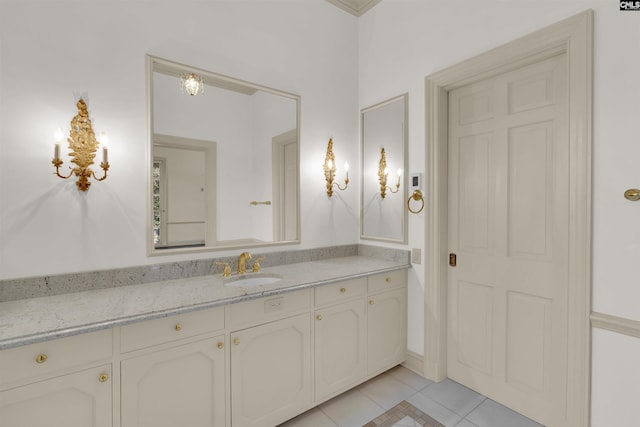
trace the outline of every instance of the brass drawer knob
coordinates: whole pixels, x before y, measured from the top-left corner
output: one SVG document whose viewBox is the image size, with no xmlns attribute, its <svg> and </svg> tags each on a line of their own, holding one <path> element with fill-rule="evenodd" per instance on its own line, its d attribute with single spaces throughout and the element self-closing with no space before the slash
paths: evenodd
<svg viewBox="0 0 640 427">
<path fill-rule="evenodd" d="M 316 317 L 316 319 L 320 321 L 321 320 L 323 319 L 322 315 L 320 314 L 319 313 Z"/>
<path fill-rule="evenodd" d="M 374 305 L 375 304 L 374 300 L 369 300 L 369 305 Z"/>
<path fill-rule="evenodd" d="M 108 374 L 106 373 L 104 373 L 100 375 L 98 379 L 99 379 L 100 382 L 106 382 L 109 378 Z"/>
<path fill-rule="evenodd" d="M 340 290 L 341 293 L 346 293 L 346 288 L 342 287 Z"/>
<path fill-rule="evenodd" d="M 224 343 L 222 342 L 218 342 L 217 344 L 217 348 L 220 349 L 224 348 Z"/>
<path fill-rule="evenodd" d="M 386 277 L 385 280 L 388 284 L 389 283 L 392 281 L 391 277 Z"/>
<path fill-rule="evenodd" d="M 182 326 L 179 322 L 178 324 L 175 324 L 174 329 L 178 332 L 182 330 Z"/>
<path fill-rule="evenodd" d="M 239 345 L 240 343 L 240 339 L 236 337 L 233 341 L 234 345 Z"/>
<path fill-rule="evenodd" d="M 36 363 L 42 363 L 46 362 L 47 358 L 48 358 L 46 354 L 39 354 L 35 359 Z"/>
</svg>

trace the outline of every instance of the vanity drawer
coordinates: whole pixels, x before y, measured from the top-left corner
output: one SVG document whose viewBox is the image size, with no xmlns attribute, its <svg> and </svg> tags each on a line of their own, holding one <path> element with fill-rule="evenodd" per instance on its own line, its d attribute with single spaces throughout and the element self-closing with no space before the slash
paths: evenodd
<svg viewBox="0 0 640 427">
<path fill-rule="evenodd" d="M 243 302 L 229 305 L 231 326 L 236 327 L 256 322 L 264 322 L 283 317 L 282 315 L 309 308 L 311 304 L 310 288 L 287 293 Z"/>
<path fill-rule="evenodd" d="M 403 269 L 374 275 L 368 277 L 368 293 L 374 293 L 386 290 L 396 289 L 407 285 L 407 269 Z"/>
<path fill-rule="evenodd" d="M 127 352 L 198 335 L 210 332 L 214 332 L 224 328 L 225 318 L 224 311 L 224 307 L 216 307 L 216 308 L 201 310 L 163 318 L 145 321 L 124 326 L 121 329 L 121 352 Z"/>
<path fill-rule="evenodd" d="M 0 351 L 0 387 L 18 381 L 42 377 L 78 366 L 82 366 L 107 359 L 112 356 L 113 349 L 112 330 L 108 329 L 100 331 L 47 341 L 4 350 Z"/>
<path fill-rule="evenodd" d="M 332 284 L 320 286 L 314 289 L 315 297 L 315 305 L 320 306 L 349 299 L 353 297 L 365 295 L 367 278 L 359 278 L 357 279 L 349 280 Z"/>
</svg>

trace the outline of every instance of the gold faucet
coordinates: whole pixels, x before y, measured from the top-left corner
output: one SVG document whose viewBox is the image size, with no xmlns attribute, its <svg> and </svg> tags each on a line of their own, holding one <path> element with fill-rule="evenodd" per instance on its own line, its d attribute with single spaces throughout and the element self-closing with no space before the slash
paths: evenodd
<svg viewBox="0 0 640 427">
<path fill-rule="evenodd" d="M 216 265 L 221 266 L 223 266 L 223 277 L 230 277 L 231 275 L 231 269 L 229 263 L 223 262 L 217 262 L 216 260 Z"/>
<path fill-rule="evenodd" d="M 261 266 L 260 267 L 260 262 L 266 258 L 263 256 L 256 259 L 253 265 L 252 270 L 254 273 L 259 272 L 260 272 Z"/>
<path fill-rule="evenodd" d="M 241 253 L 238 259 L 238 266 L 237 273 L 238 275 L 242 274 L 246 274 L 246 261 L 250 259 L 251 259 L 251 254 L 248 252 L 244 252 L 242 253 Z"/>
</svg>

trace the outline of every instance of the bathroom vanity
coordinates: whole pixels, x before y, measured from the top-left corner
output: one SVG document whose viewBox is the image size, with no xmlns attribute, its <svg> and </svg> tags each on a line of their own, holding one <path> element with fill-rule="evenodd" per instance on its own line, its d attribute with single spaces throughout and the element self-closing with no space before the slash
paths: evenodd
<svg viewBox="0 0 640 427">
<path fill-rule="evenodd" d="M 278 283 L 241 287 L 227 286 L 220 275 L 0 303 L 0 426 L 124 426 L 275 426 L 343 392 L 404 361 L 406 353 L 407 264 L 356 256 L 352 257 L 279 266 L 264 270 L 282 277 Z"/>
</svg>

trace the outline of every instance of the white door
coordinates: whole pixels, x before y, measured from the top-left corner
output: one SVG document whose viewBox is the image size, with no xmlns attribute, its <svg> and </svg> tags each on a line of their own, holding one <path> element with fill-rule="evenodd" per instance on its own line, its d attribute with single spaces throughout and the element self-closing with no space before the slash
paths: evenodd
<svg viewBox="0 0 640 427">
<path fill-rule="evenodd" d="M 567 338 L 569 149 L 567 125 L 568 114 L 565 58 L 564 54 L 449 92 L 449 248 L 456 256 L 456 266 L 449 266 L 447 373 L 449 377 L 545 425 L 560 425 L 566 416 L 567 360 Z"/>
</svg>

